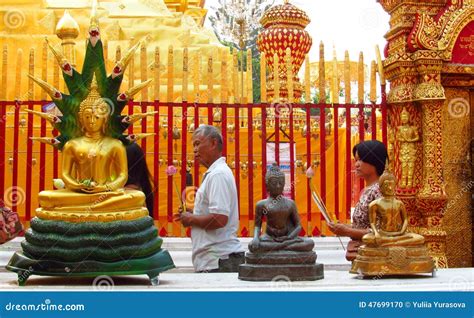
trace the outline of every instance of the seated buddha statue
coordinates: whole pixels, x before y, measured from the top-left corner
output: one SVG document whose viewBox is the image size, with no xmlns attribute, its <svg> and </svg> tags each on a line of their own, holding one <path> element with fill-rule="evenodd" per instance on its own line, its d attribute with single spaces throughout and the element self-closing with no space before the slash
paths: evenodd
<svg viewBox="0 0 474 318">
<path fill-rule="evenodd" d="M 313 240 L 298 236 L 302 229 L 296 205 L 294 201 L 282 195 L 285 183 L 285 175 L 275 163 L 268 171 L 265 177 L 266 186 L 269 194 L 268 198 L 256 203 L 254 239 L 248 245 L 249 251 L 245 256 L 245 264 L 239 265 L 239 279 L 251 281 L 270 281 L 282 276 L 290 280 L 315 280 L 324 278 L 323 264 L 316 264 L 317 254 L 313 251 L 314 245 Z M 266 221 L 266 232 L 261 235 L 262 220 L 265 215 Z"/>
<path fill-rule="evenodd" d="M 383 197 L 377 199 L 370 203 L 369 208 L 369 220 L 372 233 L 365 234 L 362 240 L 367 246 L 415 246 L 424 244 L 424 237 L 414 233 L 407 232 L 408 220 L 406 209 L 402 201 L 398 200 L 395 196 L 396 180 L 393 174 L 385 172 L 380 178 L 379 182 L 381 192 Z"/>
<path fill-rule="evenodd" d="M 395 176 L 386 170 L 379 179 L 380 190 L 382 194 L 382 197 L 373 201 L 369 205 L 369 221 L 372 232 L 363 236 L 362 240 L 363 244 L 359 249 L 356 257 L 353 261 L 350 272 L 364 276 L 374 276 L 409 275 L 431 273 L 434 275 L 434 264 L 432 258 L 429 256 L 427 247 L 424 244 L 424 237 L 421 235 L 407 232 L 408 220 L 406 209 L 403 202 L 395 197 L 396 181 Z"/>
<path fill-rule="evenodd" d="M 99 95 L 96 82 L 94 81 L 88 96 L 80 105 L 78 116 L 83 135 L 68 141 L 64 146 L 63 151 L 62 176 L 66 189 L 43 191 L 39 193 L 39 203 L 42 209 L 50 211 L 99 211 L 103 212 L 112 211 L 121 211 L 140 210 L 144 207 L 145 197 L 143 192 L 130 189 L 123 189 L 128 177 L 127 170 L 127 160 L 125 148 L 120 140 L 106 136 L 105 131 L 107 125 L 109 106 Z"/>
<path fill-rule="evenodd" d="M 284 250 L 291 251 L 312 251 L 315 243 L 310 239 L 297 236 L 301 231 L 300 221 L 295 202 L 287 198 L 282 195 L 285 183 L 285 177 L 284 173 L 280 171 L 279 167 L 274 164 L 267 173 L 265 178 L 266 184 L 269 194 L 268 198 L 260 201 L 256 203 L 255 223 L 254 238 L 249 245 L 249 250 L 254 253 Z M 262 219 L 265 214 L 267 223 L 265 234 L 260 235 L 262 224 Z"/>
<path fill-rule="evenodd" d="M 107 73 L 97 14 L 97 1 L 93 1 L 85 56 L 81 74 L 70 64 L 62 53 L 47 42 L 63 71 L 63 78 L 69 94 L 64 94 L 41 79 L 29 76 L 49 94 L 59 112 L 57 116 L 40 112 L 31 112 L 50 122 L 58 133 L 54 138 L 44 137 L 30 137 L 35 140 L 48 144 L 62 151 L 62 189 L 39 192 L 39 207 L 30 222 L 30 227 L 25 233 L 25 240 L 21 242 L 22 251 L 14 253 L 6 268 L 18 274 L 18 283 L 23 286 L 30 275 L 94 277 L 98 275 L 132 275 L 147 274 L 153 286 L 159 283 L 159 273 L 175 267 L 168 251 L 161 248 L 163 240 L 158 235 L 158 230 L 144 205 L 146 196 L 141 191 L 123 188 L 128 178 L 128 166 L 125 146 L 150 134 L 123 134 L 134 122 L 154 113 L 153 112 L 123 116 L 121 112 L 133 96 L 151 81 L 146 81 L 130 88 L 125 93 L 119 93 L 124 71 L 138 45 L 129 49 L 117 63 L 109 77 Z"/>
</svg>

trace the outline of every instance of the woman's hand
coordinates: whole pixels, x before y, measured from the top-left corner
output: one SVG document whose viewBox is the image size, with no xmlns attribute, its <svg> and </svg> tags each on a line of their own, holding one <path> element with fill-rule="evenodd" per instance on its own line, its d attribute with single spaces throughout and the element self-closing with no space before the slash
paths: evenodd
<svg viewBox="0 0 474 318">
<path fill-rule="evenodd" d="M 327 224 L 331 232 L 339 236 L 350 236 L 350 234 L 352 227 L 348 225 L 340 223 L 338 223 L 328 222 Z"/>
</svg>

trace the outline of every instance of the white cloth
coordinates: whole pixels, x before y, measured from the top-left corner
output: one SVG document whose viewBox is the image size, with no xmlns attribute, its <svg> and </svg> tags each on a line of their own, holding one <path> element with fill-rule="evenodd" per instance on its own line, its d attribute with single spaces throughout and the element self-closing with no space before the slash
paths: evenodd
<svg viewBox="0 0 474 318">
<path fill-rule="evenodd" d="M 227 259 L 228 255 L 237 252 L 242 252 L 243 249 L 237 237 L 237 232 L 239 227 L 238 212 L 238 199 L 237 190 L 234 177 L 231 169 L 227 166 L 225 158 L 221 157 L 210 166 L 204 175 L 203 180 L 195 196 L 194 215 L 220 214 L 228 216 L 228 222 L 224 227 L 214 230 L 208 230 L 196 227 L 192 227 L 191 234 L 193 251 L 192 252 L 192 260 L 195 271 L 200 271 L 216 269 L 220 266 L 218 263 L 219 259 Z"/>
</svg>

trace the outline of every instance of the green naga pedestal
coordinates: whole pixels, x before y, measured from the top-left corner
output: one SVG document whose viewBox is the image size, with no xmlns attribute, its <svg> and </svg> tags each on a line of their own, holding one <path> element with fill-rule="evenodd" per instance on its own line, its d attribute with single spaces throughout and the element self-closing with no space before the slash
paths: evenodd
<svg viewBox="0 0 474 318">
<path fill-rule="evenodd" d="M 62 115 L 56 116 L 39 112 L 30 111 L 48 120 L 60 133 L 59 137 L 51 138 L 42 137 L 33 139 L 52 145 L 62 151 L 63 157 L 62 169 L 63 189 L 39 192 L 39 206 L 22 243 L 23 252 L 14 254 L 6 268 L 17 273 L 19 285 L 24 285 L 30 275 L 65 276 L 84 276 L 148 274 L 152 284 L 159 284 L 158 274 L 175 267 L 169 253 L 161 248 L 162 242 L 153 221 L 144 205 L 145 195 L 140 191 L 123 188 L 128 178 L 125 145 L 151 134 L 124 135 L 125 130 L 134 122 L 155 112 L 126 116 L 122 116 L 121 112 L 131 97 L 145 87 L 150 81 L 144 82 L 123 93 L 119 93 L 124 71 L 138 45 L 130 49 L 116 65 L 111 75 L 107 77 L 97 18 L 93 9 L 85 58 L 82 73 L 78 73 L 59 51 L 50 46 L 62 69 L 65 82 L 70 94 L 63 94 L 44 81 L 31 77 L 38 84 L 48 92 Z"/>
</svg>

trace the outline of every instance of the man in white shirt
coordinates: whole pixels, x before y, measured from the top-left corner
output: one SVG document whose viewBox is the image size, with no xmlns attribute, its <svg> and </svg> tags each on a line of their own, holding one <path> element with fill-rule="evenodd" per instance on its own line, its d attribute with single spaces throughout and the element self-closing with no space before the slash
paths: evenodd
<svg viewBox="0 0 474 318">
<path fill-rule="evenodd" d="M 232 171 L 227 165 L 225 159 L 222 155 L 222 136 L 215 126 L 201 125 L 195 131 L 192 138 L 195 158 L 208 169 L 205 173 L 201 184 L 195 196 L 194 210 L 184 212 L 180 209 L 174 220 L 181 222 L 184 227 L 192 227 L 191 232 L 192 245 L 193 249 L 192 254 L 193 265 L 196 272 L 238 272 L 238 266 L 244 262 L 244 252 L 236 233 L 239 227 L 238 214 L 238 196 L 234 177 Z"/>
</svg>

